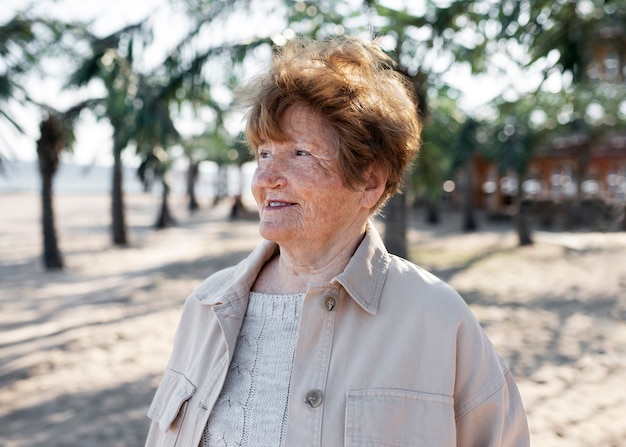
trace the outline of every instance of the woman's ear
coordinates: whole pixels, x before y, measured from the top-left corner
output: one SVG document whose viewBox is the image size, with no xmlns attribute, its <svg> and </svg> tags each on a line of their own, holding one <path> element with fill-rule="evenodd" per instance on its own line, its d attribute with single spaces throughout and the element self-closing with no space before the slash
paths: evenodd
<svg viewBox="0 0 626 447">
<path fill-rule="evenodd" d="M 371 166 L 366 177 L 366 182 L 364 186 L 361 204 L 364 208 L 370 209 L 374 207 L 382 196 L 385 190 L 387 179 L 387 174 L 386 170 L 379 166 Z"/>
</svg>

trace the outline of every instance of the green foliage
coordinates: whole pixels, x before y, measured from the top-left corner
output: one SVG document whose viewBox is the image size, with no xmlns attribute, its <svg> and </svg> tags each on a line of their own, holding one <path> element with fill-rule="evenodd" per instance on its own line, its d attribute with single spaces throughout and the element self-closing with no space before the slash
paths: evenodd
<svg viewBox="0 0 626 447">
<path fill-rule="evenodd" d="M 217 127 L 215 130 L 191 137 L 183 139 L 181 143 L 185 153 L 191 159 L 195 161 L 212 161 L 220 165 L 232 164 L 241 165 L 253 159 L 243 139 L 243 135 L 238 135 L 236 139 L 230 135 L 221 127 Z"/>
<path fill-rule="evenodd" d="M 114 130 L 114 152 L 121 152 L 134 140 L 139 151 L 147 151 L 146 147 L 153 147 L 166 144 L 168 136 L 176 134 L 168 109 L 167 96 L 168 91 L 137 71 L 134 62 L 135 47 L 151 40 L 151 32 L 144 22 L 140 22 L 126 27 L 103 37 L 98 37 L 85 31 L 86 38 L 89 43 L 89 54 L 83 58 L 76 69 L 69 77 L 67 87 L 81 88 L 95 81 L 102 82 L 107 93 L 105 98 L 99 102 L 101 117 L 107 117 Z"/>
<path fill-rule="evenodd" d="M 63 135 L 62 148 L 71 149 L 74 139 L 74 127 L 77 115 L 83 108 L 87 107 L 85 102 L 76 105 L 65 112 L 60 112 L 51 107 L 36 103 L 23 86 L 23 82 L 27 75 L 34 72 L 42 71 L 42 61 L 59 55 L 60 50 L 65 44 L 64 38 L 67 34 L 81 28 L 77 25 L 39 17 L 32 17 L 27 13 L 18 13 L 8 21 L 0 26 L 0 125 L 5 123 L 20 133 L 25 133 L 23 126 L 14 116 L 15 107 L 34 104 L 43 108 L 52 120 L 58 120 L 65 129 Z M 3 152 L 0 146 L 0 164 L 3 158 Z M 5 140 L 0 133 L 0 142 Z M 11 102 L 14 107 L 10 107 Z"/>
<path fill-rule="evenodd" d="M 457 164 L 455 158 L 451 156 L 452 150 L 456 145 L 457 136 L 465 119 L 464 115 L 458 108 L 457 102 L 447 95 L 432 98 L 429 102 L 429 112 L 422 135 L 422 147 L 418 155 L 411 177 L 411 186 L 414 193 L 418 196 L 435 200 L 439 198 L 442 192 L 441 186 L 444 180 L 450 177 L 454 168 Z"/>
<path fill-rule="evenodd" d="M 502 3 L 499 9 L 499 18 L 506 26 L 502 27 L 501 38 L 511 39 L 521 42 L 528 51 L 529 56 L 528 65 L 543 61 L 554 54 L 546 68 L 546 73 L 555 70 L 563 73 L 568 72 L 572 74 L 574 83 L 583 82 L 587 76 L 587 71 L 595 63 L 594 54 L 599 44 L 605 45 L 611 41 L 617 42 L 616 48 L 623 56 L 626 52 L 624 45 L 624 25 L 626 21 L 626 0 L 593 0 L 579 1 L 565 0 L 556 2 L 545 0 L 534 1 L 526 0 L 516 0 Z"/>
<path fill-rule="evenodd" d="M 23 15 L 19 14 L 0 26 L 0 119 L 18 131 L 23 133 L 23 128 L 9 112 L 7 105 L 10 100 L 26 101 L 26 95 L 21 86 L 20 80 L 25 73 L 36 64 L 37 58 L 36 51 L 38 47 L 32 48 L 36 38 L 34 31 L 35 21 L 27 19 Z"/>
<path fill-rule="evenodd" d="M 526 120 L 519 120 L 524 116 L 519 103 L 507 104 L 511 110 L 508 114 L 502 113 L 498 121 L 482 127 L 478 134 L 478 139 L 482 144 L 482 154 L 488 159 L 496 163 L 502 173 L 512 170 L 522 177 L 526 172 L 533 155 L 537 138 L 528 126 Z"/>
<path fill-rule="evenodd" d="M 29 64 L 33 64 L 36 60 L 36 53 L 33 52 L 32 44 L 36 38 L 33 28 L 34 28 L 37 22 L 27 19 L 21 15 L 17 15 L 8 22 L 0 26 L 0 53 L 6 73 L 23 73 L 29 68 Z"/>
</svg>

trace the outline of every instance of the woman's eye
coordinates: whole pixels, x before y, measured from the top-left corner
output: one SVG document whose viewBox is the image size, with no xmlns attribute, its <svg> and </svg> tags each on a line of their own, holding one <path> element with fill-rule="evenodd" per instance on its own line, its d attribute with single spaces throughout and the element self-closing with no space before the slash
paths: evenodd
<svg viewBox="0 0 626 447">
<path fill-rule="evenodd" d="M 295 152 L 297 156 L 305 156 L 310 155 L 310 152 L 303 150 L 296 150 L 296 152 Z"/>
<path fill-rule="evenodd" d="M 257 155 L 259 159 L 264 159 L 269 157 L 269 152 L 265 151 L 259 151 Z"/>
</svg>

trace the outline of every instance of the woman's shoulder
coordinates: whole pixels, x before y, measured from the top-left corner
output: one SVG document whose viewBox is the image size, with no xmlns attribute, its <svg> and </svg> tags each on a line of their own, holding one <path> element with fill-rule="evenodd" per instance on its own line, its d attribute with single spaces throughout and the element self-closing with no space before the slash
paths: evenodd
<svg viewBox="0 0 626 447">
<path fill-rule="evenodd" d="M 445 290 L 454 294 L 456 293 L 446 282 L 437 275 L 423 267 L 416 264 L 406 259 L 390 254 L 387 272 L 387 276 L 392 282 L 402 284 L 413 287 L 418 286 L 429 289 L 436 290 Z"/>
<path fill-rule="evenodd" d="M 456 290 L 434 273 L 405 259 L 391 255 L 383 294 L 395 296 L 394 301 L 401 302 L 401 306 L 417 307 L 430 313 L 440 313 L 453 318 L 466 317 L 470 316 L 471 312 L 466 302 Z"/>
<path fill-rule="evenodd" d="M 204 279 L 195 289 L 191 295 L 200 301 L 204 301 L 208 295 L 224 288 L 232 281 L 237 265 L 233 265 L 214 272 Z"/>
</svg>

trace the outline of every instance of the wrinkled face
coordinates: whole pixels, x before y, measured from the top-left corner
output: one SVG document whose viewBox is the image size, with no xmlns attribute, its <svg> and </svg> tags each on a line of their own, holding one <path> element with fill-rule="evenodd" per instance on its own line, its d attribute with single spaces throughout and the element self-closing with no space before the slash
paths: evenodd
<svg viewBox="0 0 626 447">
<path fill-rule="evenodd" d="M 260 233 L 264 238 L 282 244 L 308 245 L 312 248 L 322 248 L 350 229 L 364 225 L 369 211 L 361 205 L 363 192 L 345 187 L 336 165 L 336 150 L 329 134 L 330 130 L 319 116 L 302 106 L 292 106 L 284 115 L 281 121 L 281 127 L 287 137 L 287 142 L 265 141 L 257 149 L 258 164 L 252 182 L 252 191 L 259 208 L 260 218 Z"/>
</svg>

